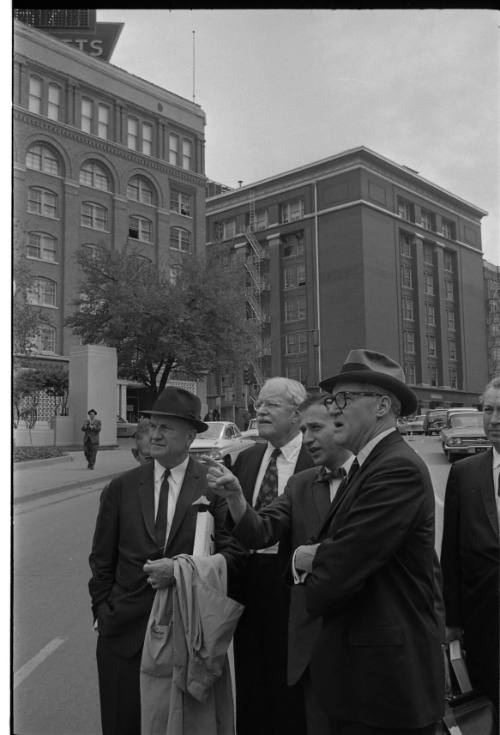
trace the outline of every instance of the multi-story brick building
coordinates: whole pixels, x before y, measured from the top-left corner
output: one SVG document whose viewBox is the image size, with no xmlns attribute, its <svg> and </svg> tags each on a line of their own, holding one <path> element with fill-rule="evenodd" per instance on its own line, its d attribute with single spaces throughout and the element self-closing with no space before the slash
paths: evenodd
<svg viewBox="0 0 500 735">
<path fill-rule="evenodd" d="M 484 264 L 485 294 L 486 302 L 485 306 L 487 323 L 488 369 L 488 379 L 490 380 L 500 376 L 500 266 L 496 265 L 485 260 Z"/>
<path fill-rule="evenodd" d="M 475 404 L 487 378 L 486 318 L 481 243 L 481 218 L 488 213 L 419 176 L 417 172 L 393 162 L 362 146 L 311 164 L 207 199 L 207 248 L 210 256 L 219 260 L 222 267 L 245 268 L 247 272 L 248 315 L 261 323 L 261 345 L 253 363 L 256 384 L 269 375 L 288 375 L 310 386 L 339 370 L 349 349 L 363 346 L 387 353 L 404 365 L 408 382 L 416 389 L 421 407 Z M 232 404 L 243 411 L 247 397 L 238 376 L 222 376 L 223 384 L 211 387 L 213 402 L 217 393 L 222 396 L 222 407 Z"/>
<path fill-rule="evenodd" d="M 186 252 L 204 253 L 205 237 L 204 113 L 200 106 L 26 24 L 14 20 L 13 103 L 13 156 L 14 216 L 16 244 L 24 248 L 35 280 L 29 298 L 42 309 L 46 323 L 37 339 L 39 355 L 67 356 L 77 339 L 63 322 L 74 309 L 73 300 L 78 293 L 81 275 L 74 256 L 82 245 L 93 251 L 99 248 L 130 250 L 167 268 L 173 267 Z"/>
</svg>

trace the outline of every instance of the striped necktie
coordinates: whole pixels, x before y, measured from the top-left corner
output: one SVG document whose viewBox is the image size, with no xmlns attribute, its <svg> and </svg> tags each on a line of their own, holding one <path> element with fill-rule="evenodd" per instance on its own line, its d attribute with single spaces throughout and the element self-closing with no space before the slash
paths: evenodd
<svg viewBox="0 0 500 735">
<path fill-rule="evenodd" d="M 281 454 L 281 448 L 275 448 L 272 453 L 267 466 L 256 500 L 255 509 L 258 510 L 272 502 L 278 496 L 278 474 L 276 462 L 277 457 Z"/>
</svg>

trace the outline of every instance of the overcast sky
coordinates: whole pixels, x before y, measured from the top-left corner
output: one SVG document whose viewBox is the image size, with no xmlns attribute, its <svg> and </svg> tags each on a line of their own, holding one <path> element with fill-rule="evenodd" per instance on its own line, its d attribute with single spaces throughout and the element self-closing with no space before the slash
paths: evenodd
<svg viewBox="0 0 500 735">
<path fill-rule="evenodd" d="M 115 65 L 191 100 L 193 96 L 193 30 L 195 34 L 195 100 L 206 113 L 206 175 L 235 188 L 241 178 L 245 185 L 363 144 L 396 163 L 416 169 L 423 177 L 489 212 L 482 225 L 484 257 L 500 265 L 499 168 L 499 13 L 489 10 L 214 10 L 108 9 L 97 11 L 97 21 L 121 21 L 125 24 L 111 60 Z"/>
</svg>

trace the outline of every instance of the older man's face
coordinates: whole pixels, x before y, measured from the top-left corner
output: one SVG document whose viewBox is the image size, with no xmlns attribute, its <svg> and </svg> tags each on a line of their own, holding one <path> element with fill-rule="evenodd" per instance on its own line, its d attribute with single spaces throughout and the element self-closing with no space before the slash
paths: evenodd
<svg viewBox="0 0 500 735">
<path fill-rule="evenodd" d="M 261 390 L 255 405 L 258 430 L 260 437 L 270 442 L 275 446 L 282 446 L 292 439 L 299 432 L 299 416 L 298 411 L 285 392 L 275 385 L 273 386 L 264 386 Z"/>
<path fill-rule="evenodd" d="M 183 419 L 157 414 L 152 414 L 150 421 L 151 432 L 150 439 L 150 453 L 152 458 L 157 460 L 162 466 L 170 468 L 179 465 L 188 455 L 188 451 L 191 444 L 196 435 L 196 431 L 192 425 Z"/>
<path fill-rule="evenodd" d="M 368 441 L 376 435 L 378 426 L 377 415 L 379 400 L 379 395 L 358 395 L 364 392 L 376 392 L 362 385 L 354 383 L 338 383 L 332 391 L 333 397 L 340 392 L 348 393 L 345 408 L 339 409 L 334 401 L 329 408 L 334 424 L 334 436 L 337 443 L 356 454 Z M 380 396 L 384 391 L 380 389 Z"/>
<path fill-rule="evenodd" d="M 485 432 L 487 436 L 492 442 L 496 450 L 500 452 L 500 388 L 490 388 L 485 394 L 483 400 L 483 423 Z"/>
</svg>

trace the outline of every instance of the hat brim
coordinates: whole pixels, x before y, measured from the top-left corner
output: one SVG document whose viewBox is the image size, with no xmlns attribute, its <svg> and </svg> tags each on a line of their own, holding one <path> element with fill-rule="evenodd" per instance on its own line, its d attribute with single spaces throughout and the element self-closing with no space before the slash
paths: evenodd
<svg viewBox="0 0 500 735">
<path fill-rule="evenodd" d="M 406 416 L 415 413 L 418 407 L 418 400 L 416 394 L 404 383 L 384 373 L 370 370 L 347 370 L 319 383 L 320 387 L 330 393 L 336 384 L 343 383 L 348 383 L 352 382 L 357 383 L 373 384 L 391 392 L 401 401 L 401 415 Z"/>
<path fill-rule="evenodd" d="M 196 429 L 198 434 L 206 431 L 210 427 L 206 423 L 193 418 L 189 418 L 185 416 L 170 412 L 166 412 L 159 410 L 144 410 L 139 413 L 147 416 L 156 415 L 170 416 L 176 418 L 182 419 L 187 422 L 193 425 Z"/>
</svg>

